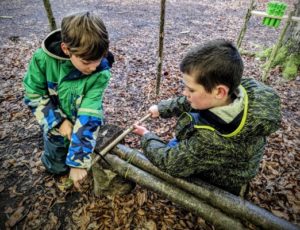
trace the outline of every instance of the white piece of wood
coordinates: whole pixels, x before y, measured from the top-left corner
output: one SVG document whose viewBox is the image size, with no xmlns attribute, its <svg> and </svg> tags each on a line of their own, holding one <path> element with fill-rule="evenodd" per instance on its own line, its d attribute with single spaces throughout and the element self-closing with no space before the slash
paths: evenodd
<svg viewBox="0 0 300 230">
<path fill-rule="evenodd" d="M 253 11 L 255 10 L 251 11 L 251 14 L 257 16 L 272 18 L 277 19 L 287 19 L 288 17 L 287 15 L 281 16 L 283 17 L 278 16 L 270 15 L 265 12 L 257 11 Z M 290 19 L 293 21 L 300 22 L 300 17 L 296 17 L 294 16 Z"/>
</svg>

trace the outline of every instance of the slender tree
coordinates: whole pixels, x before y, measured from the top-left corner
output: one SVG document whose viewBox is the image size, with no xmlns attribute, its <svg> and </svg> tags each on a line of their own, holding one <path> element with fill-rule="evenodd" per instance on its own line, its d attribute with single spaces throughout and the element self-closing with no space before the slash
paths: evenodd
<svg viewBox="0 0 300 230">
<path fill-rule="evenodd" d="M 247 29 L 248 23 L 251 17 L 251 12 L 255 7 L 255 1 L 253 0 L 251 0 L 250 7 L 248 9 L 244 19 L 244 23 L 237 40 L 237 47 L 240 48 L 241 46 L 241 44 Z"/>
<path fill-rule="evenodd" d="M 57 29 L 57 28 L 54 16 L 53 15 L 52 8 L 50 2 L 50 0 L 43 0 L 44 5 L 47 15 L 49 23 L 50 29 L 52 31 L 56 29 Z"/>
<path fill-rule="evenodd" d="M 166 0 L 161 0 L 160 20 L 159 41 L 158 58 L 157 66 L 157 70 L 156 89 L 156 96 L 158 96 L 159 95 L 161 78 L 163 56 L 163 52 L 164 34 L 165 14 L 165 10 Z"/>
</svg>

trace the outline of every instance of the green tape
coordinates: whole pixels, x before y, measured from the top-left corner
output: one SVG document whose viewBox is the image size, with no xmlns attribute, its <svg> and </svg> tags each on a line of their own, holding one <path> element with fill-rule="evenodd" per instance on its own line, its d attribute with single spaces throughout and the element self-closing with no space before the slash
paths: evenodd
<svg viewBox="0 0 300 230">
<path fill-rule="evenodd" d="M 287 4 L 282 2 L 273 1 L 269 1 L 267 5 L 266 13 L 269 15 L 282 17 L 284 14 L 287 7 Z M 263 25 L 271 27 L 275 27 L 275 28 L 279 27 L 280 23 L 281 23 L 281 19 L 277 19 L 266 17 L 264 17 L 262 23 Z"/>
</svg>

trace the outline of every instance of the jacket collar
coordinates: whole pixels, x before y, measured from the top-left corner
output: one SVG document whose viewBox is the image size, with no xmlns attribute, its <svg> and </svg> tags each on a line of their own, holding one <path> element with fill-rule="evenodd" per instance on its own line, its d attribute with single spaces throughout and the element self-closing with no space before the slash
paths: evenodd
<svg viewBox="0 0 300 230">
<path fill-rule="evenodd" d="M 63 60 L 69 60 L 69 56 L 65 55 L 61 48 L 61 29 L 58 29 L 53 31 L 43 40 L 42 44 L 42 48 L 46 54 L 56 59 Z"/>
<path fill-rule="evenodd" d="M 237 90 L 234 92 L 236 97 L 233 102 L 228 105 L 217 107 L 209 109 L 210 112 L 221 118 L 227 123 L 229 123 L 233 121 L 244 109 L 244 100 L 245 94 L 243 91 L 241 86 L 239 86 Z"/>
</svg>

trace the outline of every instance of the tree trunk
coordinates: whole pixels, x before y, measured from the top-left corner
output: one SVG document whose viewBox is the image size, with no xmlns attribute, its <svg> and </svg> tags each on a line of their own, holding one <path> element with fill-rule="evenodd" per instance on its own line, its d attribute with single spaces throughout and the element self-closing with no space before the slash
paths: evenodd
<svg viewBox="0 0 300 230">
<path fill-rule="evenodd" d="M 159 95 L 160 87 L 162 72 L 163 53 L 164 34 L 165 16 L 165 10 L 166 0 L 161 0 L 160 20 L 159 39 L 158 59 L 157 68 L 156 88 L 156 96 L 158 96 Z"/>
<path fill-rule="evenodd" d="M 251 17 L 251 12 L 255 7 L 255 3 L 254 5 L 255 0 L 251 0 L 250 7 L 248 9 L 244 19 L 244 23 L 237 40 L 237 48 L 239 48 L 240 50 L 241 44 L 242 42 L 248 26 L 248 23 Z"/>
<path fill-rule="evenodd" d="M 107 154 L 105 159 L 112 165 L 114 170 L 120 175 L 133 181 L 141 185 L 151 189 L 165 196 L 170 200 L 180 205 L 184 208 L 202 217 L 206 220 L 212 224 L 218 229 L 245 229 L 241 223 L 235 219 L 227 216 L 219 210 L 201 201 L 189 193 L 186 192 L 142 170 L 126 162 L 115 155 Z"/>
<path fill-rule="evenodd" d="M 284 41 L 284 45 L 287 45 L 289 48 L 289 52 L 292 53 L 300 53 L 300 23 L 295 21 L 293 21 L 290 25 L 287 31 Z M 298 0 L 294 7 L 295 7 L 296 11 L 294 16 L 299 17 L 300 17 L 300 0 Z"/>
<path fill-rule="evenodd" d="M 229 193 L 208 184 L 201 182 L 200 186 L 188 182 L 182 179 L 172 177 L 168 174 L 163 172 L 156 167 L 143 155 L 136 150 L 127 147 L 123 145 L 119 145 L 113 149 L 113 152 L 123 159 L 133 164 L 157 177 L 162 179 L 172 185 L 189 192 L 198 198 L 219 209 L 231 216 L 237 217 L 261 227 L 264 229 L 297 229 L 296 226 L 278 217 L 263 209 L 256 206 L 251 203 Z"/>
<path fill-rule="evenodd" d="M 277 42 L 273 48 L 269 58 L 262 76 L 262 81 L 264 82 L 266 81 L 271 67 L 275 65 L 274 62 L 275 58 L 280 54 L 278 51 L 280 47 L 280 49 L 285 46 L 282 45 L 282 43 L 284 38 L 287 30 L 291 22 L 291 17 L 292 19 L 293 12 L 290 12 L 288 16 L 287 22 L 285 24 L 281 32 Z"/>
<path fill-rule="evenodd" d="M 294 21 L 292 21 L 289 26 L 286 33 L 282 46 L 280 49 L 274 64 L 280 64 L 283 68 L 283 77 L 287 79 L 294 79 L 297 75 L 299 70 L 300 64 L 300 22 Z M 294 7 L 295 11 L 293 16 L 300 17 L 300 0 L 299 0 L 295 3 Z"/>
<path fill-rule="evenodd" d="M 43 0 L 44 5 L 47 15 L 49 23 L 50 29 L 52 31 L 57 29 L 57 28 L 54 16 L 53 15 L 52 8 L 50 2 L 50 0 Z"/>
</svg>

